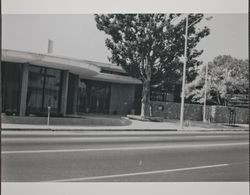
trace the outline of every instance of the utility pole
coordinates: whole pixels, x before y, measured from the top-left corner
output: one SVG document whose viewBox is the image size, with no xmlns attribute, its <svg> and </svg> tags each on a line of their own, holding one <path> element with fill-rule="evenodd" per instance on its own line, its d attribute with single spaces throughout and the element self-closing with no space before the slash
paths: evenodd
<svg viewBox="0 0 250 195">
<path fill-rule="evenodd" d="M 180 120 L 180 129 L 183 129 L 184 113 L 185 96 L 185 88 L 186 72 L 187 55 L 187 49 L 188 33 L 188 28 L 191 26 L 195 25 L 199 19 L 198 19 L 194 22 L 189 25 L 188 22 L 188 13 L 186 16 L 186 22 L 185 35 L 185 39 L 184 56 L 184 60 L 183 73 L 182 88 L 181 103 Z M 207 17 L 206 20 L 210 21 L 213 17 L 211 16 L 209 17 Z"/>
<path fill-rule="evenodd" d="M 183 75 L 182 86 L 181 103 L 180 120 L 180 129 L 183 129 L 184 112 L 185 96 L 185 85 L 186 75 L 186 71 L 187 55 L 187 47 L 188 31 L 188 15 L 187 13 L 186 20 L 185 37 L 185 41 L 184 54 L 184 58 Z"/>
<path fill-rule="evenodd" d="M 206 98 L 207 94 L 207 84 L 208 70 L 208 65 L 206 62 L 206 68 L 205 73 L 206 71 L 205 75 L 205 79 L 204 94 L 204 99 L 203 114 L 203 122 L 207 122 L 206 117 L 206 102 L 207 96 Z"/>
</svg>

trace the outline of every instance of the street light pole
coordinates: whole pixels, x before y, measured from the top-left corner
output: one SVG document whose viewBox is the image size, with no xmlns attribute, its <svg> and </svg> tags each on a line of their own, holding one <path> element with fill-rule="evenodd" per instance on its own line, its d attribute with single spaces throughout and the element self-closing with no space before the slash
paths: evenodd
<svg viewBox="0 0 250 195">
<path fill-rule="evenodd" d="M 186 72 L 187 55 L 187 48 L 188 32 L 188 15 L 187 13 L 186 19 L 185 36 L 185 41 L 184 54 L 184 58 L 183 75 L 182 86 L 181 103 L 180 120 L 180 129 L 183 129 L 184 110 L 185 98 L 185 88 Z"/>
<path fill-rule="evenodd" d="M 207 94 L 207 84 L 208 70 L 208 65 L 206 62 L 206 70 L 204 71 L 206 71 L 205 75 L 205 79 L 204 94 L 204 100 L 203 115 L 203 122 L 204 122 L 208 121 L 206 119 L 206 102 L 207 96 L 206 98 Z"/>
</svg>

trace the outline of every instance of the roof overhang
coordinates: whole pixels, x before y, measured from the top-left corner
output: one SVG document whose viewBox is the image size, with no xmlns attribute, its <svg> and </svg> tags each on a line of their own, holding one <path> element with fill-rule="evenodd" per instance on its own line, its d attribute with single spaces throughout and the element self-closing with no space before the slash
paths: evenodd
<svg viewBox="0 0 250 195">
<path fill-rule="evenodd" d="M 100 72 L 100 68 L 94 65 L 89 64 L 83 61 L 76 60 L 67 58 L 52 56 L 54 55 L 44 54 L 40 54 L 27 52 L 10 50 L 3 49 L 2 52 L 2 61 L 14 62 L 19 63 L 24 63 L 46 67 L 64 70 L 68 70 L 73 73 L 76 74 L 80 75 L 82 77 L 86 76 L 89 77 L 96 75 Z"/>
<path fill-rule="evenodd" d="M 64 57 L 60 57 L 48 54 L 42 54 L 20 51 L 10 50 L 6 49 L 2 49 L 2 61 L 12 62 L 17 63 L 23 63 L 45 67 L 63 70 L 67 70 L 72 73 L 78 75 L 82 78 L 100 81 L 116 83 L 127 84 L 141 84 L 141 81 L 135 78 L 129 76 L 125 76 L 113 74 L 101 73 L 101 69 L 104 65 L 108 67 L 108 64 L 98 63 L 96 61 L 96 64 L 90 61 L 68 58 Z M 119 72 L 124 72 L 124 70 L 120 70 L 122 67 L 112 67 L 110 68 L 121 71 Z"/>
<path fill-rule="evenodd" d="M 85 78 L 87 79 L 100 81 L 116 83 L 125 84 L 142 84 L 142 82 L 141 81 L 137 79 L 132 77 L 119 75 L 103 73 L 98 73 L 100 74 L 91 77 Z"/>
</svg>

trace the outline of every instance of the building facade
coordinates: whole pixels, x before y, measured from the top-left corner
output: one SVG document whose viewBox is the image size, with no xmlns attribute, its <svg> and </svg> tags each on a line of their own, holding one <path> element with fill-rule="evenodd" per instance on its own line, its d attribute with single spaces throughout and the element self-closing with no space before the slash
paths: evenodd
<svg viewBox="0 0 250 195">
<path fill-rule="evenodd" d="M 49 106 L 51 109 L 51 114 L 57 116 L 74 115 L 84 113 L 92 113 L 115 114 L 122 115 L 135 112 L 136 106 L 136 89 L 141 83 L 140 81 L 127 75 L 127 73 L 120 67 L 110 64 L 61 57 L 48 54 L 41 54 L 10 50 L 2 50 L 1 75 L 2 73 L 2 112 L 11 115 L 17 115 L 21 116 L 32 115 L 37 115 L 39 116 L 46 115 Z"/>
</svg>

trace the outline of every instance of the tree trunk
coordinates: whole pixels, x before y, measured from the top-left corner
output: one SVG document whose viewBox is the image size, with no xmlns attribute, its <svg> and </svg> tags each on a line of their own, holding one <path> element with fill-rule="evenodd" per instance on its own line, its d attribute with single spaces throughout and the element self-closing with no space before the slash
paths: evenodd
<svg viewBox="0 0 250 195">
<path fill-rule="evenodd" d="M 141 103 L 141 118 L 146 118 L 150 116 L 150 79 L 148 79 L 143 82 L 142 98 Z"/>
<path fill-rule="evenodd" d="M 152 70 L 151 69 L 151 64 L 150 66 L 149 62 L 148 55 L 147 58 L 146 56 L 142 62 L 142 69 L 144 69 L 145 73 L 145 76 L 143 73 L 141 74 L 144 75 L 143 86 L 142 94 L 141 107 L 141 117 L 142 119 L 146 118 L 150 116 L 150 86 Z M 142 72 L 143 72 L 143 70 L 141 71 Z"/>
<path fill-rule="evenodd" d="M 221 104 L 219 92 L 216 93 L 217 99 L 217 101 L 220 106 Z"/>
</svg>

